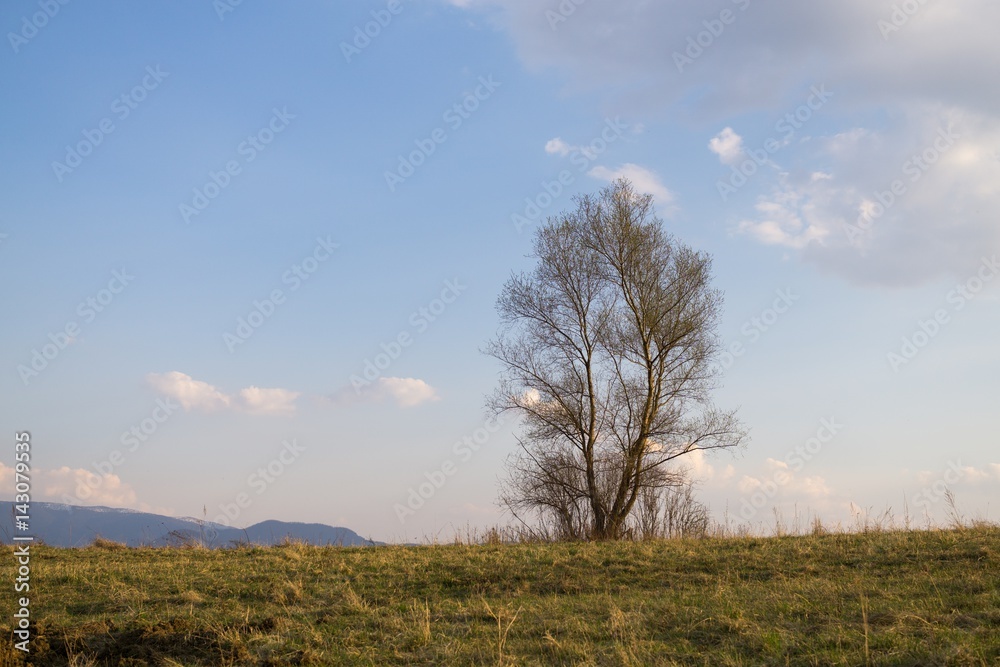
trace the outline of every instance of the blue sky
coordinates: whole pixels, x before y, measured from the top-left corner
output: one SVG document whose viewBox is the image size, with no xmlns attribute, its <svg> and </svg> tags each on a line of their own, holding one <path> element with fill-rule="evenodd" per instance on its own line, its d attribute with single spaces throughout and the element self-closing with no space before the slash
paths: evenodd
<svg viewBox="0 0 1000 667">
<path fill-rule="evenodd" d="M 36 499 L 126 507 L 247 524 L 270 518 L 340 524 L 379 539 L 415 539 L 503 521 L 493 499 L 516 425 L 488 423 L 482 402 L 497 380 L 498 366 L 478 351 L 497 329 L 494 300 L 509 273 L 530 267 L 531 233 L 537 222 L 622 174 L 653 196 L 667 229 L 714 257 L 717 286 L 727 295 L 720 335 L 733 350 L 716 401 L 740 409 L 753 440 L 738 452 L 688 461 L 714 514 L 771 526 L 774 508 L 850 525 L 859 510 L 941 518 L 945 483 L 967 515 L 996 519 L 999 482 L 998 425 L 1000 94 L 990 85 L 1000 54 L 991 31 L 1000 9 L 980 0 L 913 6 L 894 14 L 893 2 L 862 0 L 786 8 L 746 0 L 703 3 L 493 0 L 326 3 L 63 3 L 17 1 L 0 8 L 2 101 L 0 108 L 0 267 L 5 325 L 0 332 L 0 395 L 4 432 L 33 432 Z"/>
</svg>

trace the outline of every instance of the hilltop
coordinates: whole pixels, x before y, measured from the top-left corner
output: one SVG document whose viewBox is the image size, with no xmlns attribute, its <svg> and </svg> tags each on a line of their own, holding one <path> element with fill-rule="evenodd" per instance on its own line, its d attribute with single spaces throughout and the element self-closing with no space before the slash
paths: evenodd
<svg viewBox="0 0 1000 667">
<path fill-rule="evenodd" d="M 106 541 L 85 549 L 36 548 L 31 583 L 35 665 L 656 665 L 992 665 L 1000 663 L 1000 528 L 983 526 L 957 530 L 609 543 L 508 544 L 342 548 L 298 545 L 225 549 L 127 548 Z M 2 602 L 3 665 L 12 663 L 10 594 Z M 0 579 L 13 581 L 14 559 L 2 558 Z"/>
</svg>

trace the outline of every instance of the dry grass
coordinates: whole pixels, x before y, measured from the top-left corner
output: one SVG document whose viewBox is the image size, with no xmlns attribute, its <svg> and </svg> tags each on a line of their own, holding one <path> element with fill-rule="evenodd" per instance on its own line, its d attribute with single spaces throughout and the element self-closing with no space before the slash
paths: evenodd
<svg viewBox="0 0 1000 667">
<path fill-rule="evenodd" d="M 764 538 L 738 537 L 627 543 L 500 544 L 359 548 L 317 548 L 299 544 L 217 551 L 197 549 L 127 549 L 102 544 L 78 551 L 38 547 L 32 561 L 33 665 L 50 665 L 556 665 L 991 665 L 1000 664 L 1000 528 L 982 525 L 942 531 L 868 530 L 853 534 L 833 533 L 816 524 L 809 535 Z M 21 664 L 10 642 L 13 594 L 0 597 L 0 666 Z M 9 555 L 0 563 L 0 580 L 13 581 L 15 562 Z"/>
</svg>

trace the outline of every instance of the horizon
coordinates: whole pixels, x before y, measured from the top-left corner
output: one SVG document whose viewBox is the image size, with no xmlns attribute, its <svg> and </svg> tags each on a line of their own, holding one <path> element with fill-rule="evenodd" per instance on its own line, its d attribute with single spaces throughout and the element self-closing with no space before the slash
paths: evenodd
<svg viewBox="0 0 1000 667">
<path fill-rule="evenodd" d="M 777 8 L 745 0 L 717 0 L 705 5 L 509 0 L 386 0 L 353 4 L 256 5 L 225 0 L 189 7 L 34 0 L 0 8 L 4 42 L 0 73 L 10 94 L 0 128 L 6 196 L 0 210 L 0 271 L 3 275 L 0 394 L 5 432 L 31 432 L 33 500 L 224 520 L 236 528 L 271 520 L 342 527 L 384 543 L 507 523 L 495 502 L 504 461 L 516 448 L 517 422 L 490 418 L 483 403 L 497 385 L 500 366 L 480 351 L 501 325 L 494 304 L 507 277 L 533 268 L 532 239 L 541 222 L 622 177 L 650 196 L 667 233 L 713 258 L 714 286 L 724 292 L 716 405 L 738 409 L 752 439 L 737 451 L 682 456 L 714 520 L 769 526 L 780 516 L 843 526 L 884 513 L 946 523 L 949 491 L 966 517 L 997 521 L 1000 332 L 1000 95 L 984 84 L 1000 63 L 991 28 L 1000 8 L 978 0 L 904 10 L 891 0 Z M 14 435 L 0 459 L 0 498 L 14 497 Z"/>
</svg>

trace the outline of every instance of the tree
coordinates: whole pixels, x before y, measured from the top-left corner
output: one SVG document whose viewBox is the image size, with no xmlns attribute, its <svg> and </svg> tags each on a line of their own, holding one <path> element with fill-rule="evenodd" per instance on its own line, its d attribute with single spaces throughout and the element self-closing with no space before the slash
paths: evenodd
<svg viewBox="0 0 1000 667">
<path fill-rule="evenodd" d="M 564 538 L 619 539 L 631 532 L 630 516 L 644 493 L 669 489 L 684 483 L 684 473 L 669 463 L 693 451 L 736 447 L 747 437 L 734 413 L 717 410 L 708 399 L 714 377 L 711 362 L 719 347 L 716 329 L 723 295 L 711 287 L 711 259 L 667 235 L 654 212 L 651 195 L 637 194 L 628 180 L 619 180 L 599 193 L 575 198 L 576 209 L 548 219 L 537 231 L 533 246 L 537 263 L 533 271 L 510 277 L 496 302 L 502 328 L 484 351 L 502 362 L 501 382 L 488 402 L 495 413 L 513 411 L 521 417 L 518 451 L 507 460 L 507 478 L 501 489 L 501 503 L 519 519 L 535 514 L 549 534 Z"/>
</svg>

